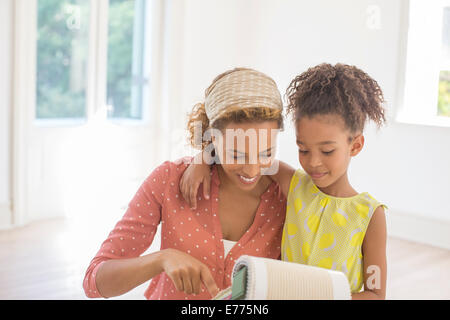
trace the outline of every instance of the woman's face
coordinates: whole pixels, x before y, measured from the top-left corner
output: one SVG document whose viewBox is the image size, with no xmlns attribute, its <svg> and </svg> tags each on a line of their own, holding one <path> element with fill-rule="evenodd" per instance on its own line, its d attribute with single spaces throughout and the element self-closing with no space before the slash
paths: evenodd
<svg viewBox="0 0 450 320">
<path fill-rule="evenodd" d="M 257 186 L 262 176 L 271 166 L 274 159 L 277 135 L 279 130 L 278 125 L 276 121 L 265 121 L 267 122 L 230 123 L 223 129 L 219 135 L 214 135 L 213 143 L 222 167 L 228 181 L 230 183 L 244 191 L 251 191 Z"/>
</svg>

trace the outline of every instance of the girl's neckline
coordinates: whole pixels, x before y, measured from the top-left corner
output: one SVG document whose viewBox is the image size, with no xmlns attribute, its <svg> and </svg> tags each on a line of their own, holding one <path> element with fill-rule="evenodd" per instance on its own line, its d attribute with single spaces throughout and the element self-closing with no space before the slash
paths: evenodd
<svg viewBox="0 0 450 320">
<path fill-rule="evenodd" d="M 340 197 L 329 195 L 320 190 L 314 183 L 308 174 L 308 177 L 310 180 L 315 190 L 317 190 L 312 194 L 318 194 L 323 197 L 327 197 L 335 200 L 339 200 L 343 201 L 348 200 L 352 200 L 359 197 L 363 196 L 367 194 L 367 192 L 362 192 L 357 194 L 353 196 L 347 197 Z"/>
</svg>

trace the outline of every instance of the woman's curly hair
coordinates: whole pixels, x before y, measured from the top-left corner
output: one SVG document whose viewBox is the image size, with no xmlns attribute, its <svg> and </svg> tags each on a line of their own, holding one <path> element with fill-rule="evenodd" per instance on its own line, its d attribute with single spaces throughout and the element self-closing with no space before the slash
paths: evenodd
<svg viewBox="0 0 450 320">
<path fill-rule="evenodd" d="M 295 121 L 305 116 L 309 118 L 319 115 L 340 115 L 344 121 L 346 126 L 352 133 L 361 132 L 363 131 L 367 118 L 373 120 L 379 127 L 386 122 L 385 115 L 385 111 L 383 107 L 384 99 L 382 91 L 377 82 L 364 72 L 356 67 L 339 63 L 334 66 L 330 64 L 324 63 L 309 69 L 292 80 L 286 91 L 287 103 L 287 113 L 292 115 Z"/>
</svg>

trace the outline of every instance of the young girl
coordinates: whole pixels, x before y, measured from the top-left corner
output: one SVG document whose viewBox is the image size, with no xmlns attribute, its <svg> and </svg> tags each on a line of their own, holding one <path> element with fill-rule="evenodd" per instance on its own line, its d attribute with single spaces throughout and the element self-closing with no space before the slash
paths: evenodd
<svg viewBox="0 0 450 320">
<path fill-rule="evenodd" d="M 367 119 L 373 120 L 380 127 L 385 121 L 382 92 L 376 81 L 355 66 L 322 64 L 310 69 L 293 79 L 287 90 L 288 110 L 295 122 L 296 136 L 300 163 L 303 169 L 295 170 L 282 162 L 276 175 L 270 176 L 280 184 L 282 190 L 287 197 L 287 207 L 281 247 L 283 260 L 341 271 L 347 276 L 352 293 L 352 299 L 384 299 L 386 282 L 386 227 L 384 205 L 379 202 L 366 192 L 358 193 L 350 184 L 347 173 L 351 158 L 359 154 L 364 145 L 363 129 Z M 206 181 L 207 172 L 204 165 L 190 167 L 180 184 L 183 194 L 188 194 L 189 184 L 198 189 L 198 181 Z"/>
</svg>

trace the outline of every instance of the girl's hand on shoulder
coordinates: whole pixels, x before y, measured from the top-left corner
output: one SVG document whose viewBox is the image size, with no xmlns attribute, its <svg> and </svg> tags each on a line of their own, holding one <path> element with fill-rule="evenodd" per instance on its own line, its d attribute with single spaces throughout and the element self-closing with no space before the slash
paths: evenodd
<svg viewBox="0 0 450 320">
<path fill-rule="evenodd" d="M 275 160 L 277 171 L 271 175 L 268 175 L 271 179 L 279 184 L 283 194 L 286 198 L 288 196 L 290 183 L 293 175 L 294 175 L 295 171 L 295 169 L 286 163 L 278 160 Z"/>
<path fill-rule="evenodd" d="M 191 163 L 186 169 L 180 181 L 179 187 L 183 197 L 192 209 L 196 209 L 197 201 L 197 197 L 198 189 L 201 183 L 203 183 L 203 194 L 206 199 L 209 199 L 211 177 L 210 174 L 211 170 L 209 165 L 205 164 L 199 164 Z"/>
<path fill-rule="evenodd" d="M 170 248 L 162 251 L 163 254 L 161 263 L 163 271 L 166 273 L 173 282 L 177 290 L 185 292 L 187 294 L 200 294 L 201 283 L 203 283 L 212 297 L 216 296 L 219 291 L 219 289 L 208 267 L 198 260 L 186 253 L 175 249 Z"/>
</svg>

